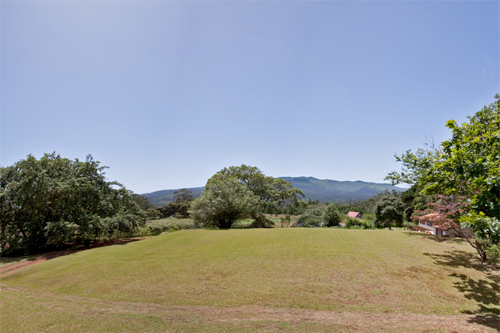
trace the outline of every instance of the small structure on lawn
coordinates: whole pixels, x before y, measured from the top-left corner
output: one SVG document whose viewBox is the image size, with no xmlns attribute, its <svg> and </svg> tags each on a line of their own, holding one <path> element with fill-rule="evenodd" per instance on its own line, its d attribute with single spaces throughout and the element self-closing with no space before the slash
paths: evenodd
<svg viewBox="0 0 500 333">
<path fill-rule="evenodd" d="M 447 235 L 449 228 L 435 224 L 439 216 L 438 212 L 425 215 L 418 217 L 419 225 L 412 226 L 414 230 L 432 235 L 443 236 Z"/>
<path fill-rule="evenodd" d="M 349 211 L 347 214 L 348 217 L 353 218 L 361 218 L 362 216 L 362 214 L 358 212 Z"/>
</svg>

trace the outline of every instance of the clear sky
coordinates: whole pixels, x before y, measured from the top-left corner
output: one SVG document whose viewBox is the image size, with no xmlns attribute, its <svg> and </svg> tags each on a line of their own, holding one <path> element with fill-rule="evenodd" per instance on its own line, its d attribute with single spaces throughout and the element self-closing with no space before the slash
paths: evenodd
<svg viewBox="0 0 500 333">
<path fill-rule="evenodd" d="M 498 1 L 83 1 L 1 1 L 1 166 L 11 165 L 31 153 L 36 157 L 55 151 L 64 157 L 84 159 L 88 153 L 109 168 L 105 175 L 137 193 L 185 187 L 204 186 L 208 178 L 224 167 L 243 164 L 256 166 L 269 176 L 311 176 L 324 179 L 382 182 L 387 173 L 400 168 L 392 155 L 420 147 L 430 135 L 440 142 L 450 137 L 445 122 L 451 118 L 461 122 L 492 101 L 499 91 L 500 10 Z"/>
</svg>

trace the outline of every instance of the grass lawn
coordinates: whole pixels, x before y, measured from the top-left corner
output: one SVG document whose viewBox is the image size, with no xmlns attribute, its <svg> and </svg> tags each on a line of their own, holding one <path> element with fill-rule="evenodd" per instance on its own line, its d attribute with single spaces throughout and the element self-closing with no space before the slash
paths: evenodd
<svg viewBox="0 0 500 333">
<path fill-rule="evenodd" d="M 352 332 L 356 331 L 459 332 L 494 332 L 500 306 L 498 296 L 500 280 L 497 274 L 476 263 L 473 250 L 469 245 L 459 240 L 436 242 L 431 236 L 415 233 L 381 230 L 349 230 L 318 228 L 277 228 L 238 230 L 188 230 L 171 233 L 128 244 L 98 248 L 61 257 L 35 265 L 0 278 L 2 314 L 0 332 L 64 331 L 184 331 L 313 331 Z"/>
</svg>

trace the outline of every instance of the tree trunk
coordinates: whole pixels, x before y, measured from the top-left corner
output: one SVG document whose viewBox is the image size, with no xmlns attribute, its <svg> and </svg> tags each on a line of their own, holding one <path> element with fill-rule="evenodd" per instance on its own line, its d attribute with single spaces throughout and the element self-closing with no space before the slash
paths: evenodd
<svg viewBox="0 0 500 333">
<path fill-rule="evenodd" d="M 115 244 L 118 244 L 118 239 L 119 227 L 119 223 L 117 223 L 116 233 L 116 237 Z"/>
</svg>

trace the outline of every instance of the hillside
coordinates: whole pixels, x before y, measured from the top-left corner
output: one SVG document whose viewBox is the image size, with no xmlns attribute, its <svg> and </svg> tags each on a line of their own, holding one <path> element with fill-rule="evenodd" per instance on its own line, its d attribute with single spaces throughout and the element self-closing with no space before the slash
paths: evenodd
<svg viewBox="0 0 500 333">
<path fill-rule="evenodd" d="M 312 177 L 279 177 L 291 183 L 293 186 L 302 190 L 306 196 L 305 199 L 333 202 L 353 201 L 364 200 L 369 198 L 378 193 L 388 190 L 404 191 L 404 189 L 387 184 L 375 183 L 360 181 L 340 181 L 325 179 L 323 180 Z M 166 203 L 173 200 L 174 191 L 179 189 L 171 189 L 169 190 L 162 190 L 144 194 L 154 206 L 162 206 Z M 187 188 L 193 191 L 195 198 L 199 197 L 203 191 L 204 187 Z"/>
<path fill-rule="evenodd" d="M 315 228 L 277 228 L 241 230 L 189 230 L 170 233 L 127 244 L 93 249 L 57 258 L 22 269 L 0 278 L 0 304 L 2 308 L 1 332 L 268 332 L 272 331 L 299 332 L 493 332 L 498 319 L 498 302 L 493 296 L 499 287 L 498 276 L 484 269 L 475 259 L 473 249 L 463 240 L 437 242 L 430 235 L 386 230 L 350 230 Z"/>
<path fill-rule="evenodd" d="M 171 201 L 173 201 L 174 192 L 181 189 L 170 189 L 168 190 L 162 190 L 149 193 L 141 194 L 142 195 L 148 198 L 148 199 L 155 207 L 162 206 Z M 193 192 L 195 198 L 200 197 L 205 187 L 197 187 L 193 188 L 186 188 Z"/>
<path fill-rule="evenodd" d="M 293 186 L 302 190 L 306 196 L 306 199 L 335 202 L 342 201 L 354 201 L 367 199 L 378 193 L 388 190 L 404 191 L 405 189 L 393 186 L 389 184 L 365 182 L 363 181 L 340 181 L 325 179 L 323 180 L 312 177 L 280 177 L 283 179 L 293 184 Z"/>
</svg>

